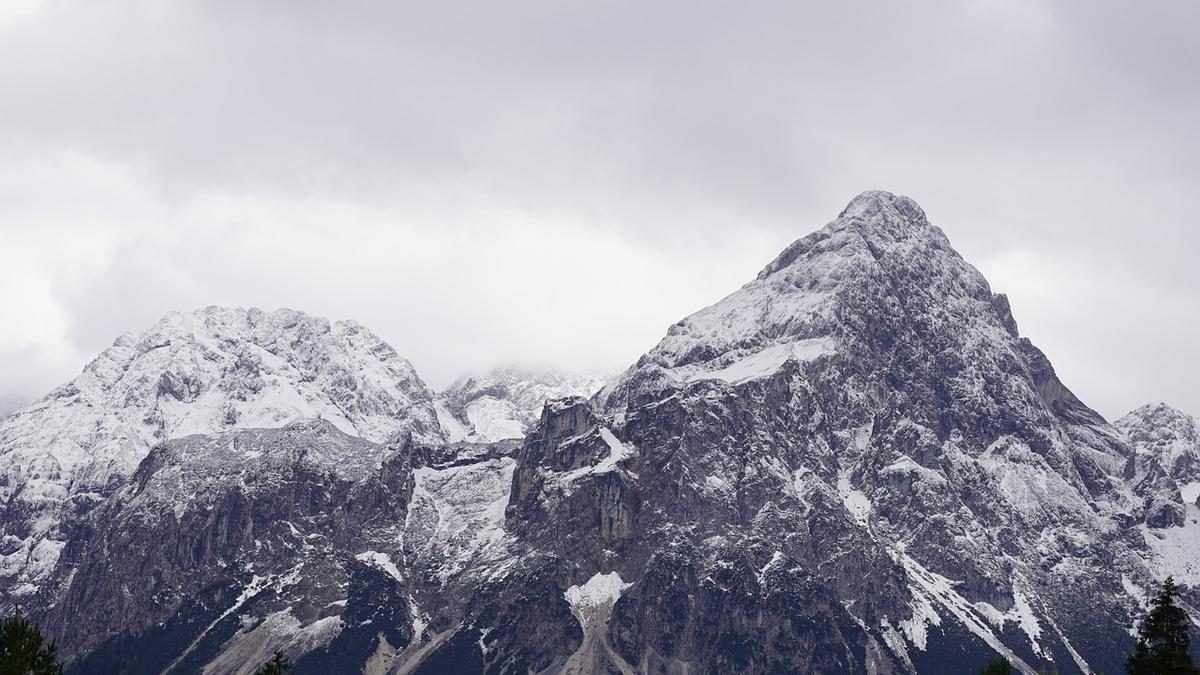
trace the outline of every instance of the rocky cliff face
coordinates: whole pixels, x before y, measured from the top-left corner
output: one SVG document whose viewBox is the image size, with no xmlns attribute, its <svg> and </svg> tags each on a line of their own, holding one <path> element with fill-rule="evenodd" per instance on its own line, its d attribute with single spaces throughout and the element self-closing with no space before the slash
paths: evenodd
<svg viewBox="0 0 1200 675">
<path fill-rule="evenodd" d="M 214 308 L 170 315 L 142 334 L 123 336 L 91 363 L 78 378 L 0 422 L 0 586 L 2 598 L 32 596 L 53 567 L 76 522 L 121 485 L 155 444 L 174 438 L 229 429 L 282 426 L 295 420 L 320 418 L 353 435 L 380 442 L 407 430 L 424 440 L 441 440 L 431 393 L 406 360 L 368 330 L 352 322 L 332 322 L 290 310 L 267 311 Z"/>
<path fill-rule="evenodd" d="M 248 673 L 277 648 L 288 652 L 301 672 L 440 673 L 969 673 L 998 652 L 1027 674 L 1052 664 L 1065 672 L 1119 672 L 1132 639 L 1129 632 L 1153 583 L 1170 573 L 1184 583 L 1192 610 L 1200 583 L 1200 507 L 1195 502 L 1195 421 L 1168 409 L 1146 408 L 1110 426 L 1060 382 L 1046 356 L 1020 335 L 1007 304 L 908 198 L 874 191 L 858 196 L 834 222 L 791 245 L 744 288 L 674 325 L 660 343 L 591 398 L 572 396 L 546 402 L 521 440 L 446 443 L 434 421 L 432 399 L 412 394 L 407 410 L 388 408 L 386 433 L 368 433 L 353 416 L 222 430 L 150 441 L 135 469 L 119 473 L 60 537 L 62 550 L 39 583 L 35 613 L 62 641 L 76 671 Z M 457 403 L 514 396 L 472 384 Z M 193 397 L 187 378 L 170 377 L 167 391 Z M 316 378 L 321 397 L 339 380 Z M 290 347 L 307 353 L 308 332 Z"/>
<path fill-rule="evenodd" d="M 454 453 L 443 446 L 415 446 L 410 439 L 386 446 L 346 434 L 326 420 L 293 423 L 280 429 L 239 430 L 172 440 L 152 450 L 126 484 L 87 518 L 44 586 L 43 624 L 63 645 L 77 672 L 190 672 L 249 673 L 279 648 L 294 656 L 298 672 L 341 672 L 393 666 L 408 646 L 433 640 L 450 620 L 462 621 L 476 587 L 521 558 L 500 527 L 513 467 L 511 442 Z"/>
<path fill-rule="evenodd" d="M 50 614 L 52 631 L 65 637 L 75 655 L 99 649 L 90 662 L 116 665 L 115 656 L 128 657 L 131 653 L 121 649 L 119 635 L 157 628 L 175 649 L 149 649 L 142 661 L 147 668 L 162 669 L 171 664 L 199 666 L 215 653 L 205 642 L 214 636 L 233 641 L 226 651 L 248 657 L 257 647 L 256 634 L 268 629 L 310 647 L 327 647 L 343 625 L 356 566 L 344 556 L 375 528 L 390 529 L 403 517 L 413 486 L 409 453 L 399 453 L 380 469 L 387 453 L 385 447 L 344 434 L 327 421 L 300 422 L 281 429 L 257 429 L 186 437 L 155 448 L 125 485 L 85 522 L 88 530 L 67 544 L 50 587 L 59 599 Z M 405 596 L 398 600 L 404 626 L 410 625 Z M 387 560 L 386 553 L 363 560 L 368 564 Z"/>
</svg>

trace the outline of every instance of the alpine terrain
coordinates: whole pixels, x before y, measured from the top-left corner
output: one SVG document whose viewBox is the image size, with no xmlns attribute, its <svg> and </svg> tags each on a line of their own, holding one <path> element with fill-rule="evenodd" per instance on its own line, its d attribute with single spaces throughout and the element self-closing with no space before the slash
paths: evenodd
<svg viewBox="0 0 1200 675">
<path fill-rule="evenodd" d="M 1021 672 L 1121 672 L 1137 623 L 1158 581 L 1174 574 L 1193 622 L 1200 626 L 1200 437 L 1195 418 L 1162 404 L 1145 406 L 1111 425 L 1060 382 L 1047 356 L 1021 335 L 1007 303 L 907 198 L 873 190 L 858 196 L 827 226 L 793 243 L 741 289 L 671 326 L 663 340 L 610 380 L 504 369 L 433 394 L 406 360 L 363 327 L 292 312 L 211 308 L 167 317 L 144 333 L 120 338 L 71 382 L 0 422 L 0 594 L 19 603 L 58 643 L 73 673 L 251 673 L 278 649 L 303 673 L 969 673 L 999 654 Z"/>
</svg>

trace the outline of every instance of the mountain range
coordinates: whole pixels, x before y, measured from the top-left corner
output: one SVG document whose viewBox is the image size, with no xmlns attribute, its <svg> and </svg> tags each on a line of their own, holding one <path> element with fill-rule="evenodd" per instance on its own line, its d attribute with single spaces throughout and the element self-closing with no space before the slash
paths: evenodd
<svg viewBox="0 0 1200 675">
<path fill-rule="evenodd" d="M 673 325 L 635 364 L 610 378 L 507 369 L 463 379 L 435 394 L 395 350 L 362 326 L 293 312 L 213 308 L 169 315 L 145 332 L 121 337 L 69 383 L 0 422 L 0 600 L 19 603 L 55 638 L 75 673 L 250 673 L 279 649 L 300 672 L 437 673 L 968 673 L 1000 654 L 1020 672 L 1120 672 L 1149 595 L 1168 574 L 1183 584 L 1182 604 L 1200 626 L 1200 429 L 1195 418 L 1164 404 L 1147 405 L 1110 424 L 1060 382 L 1047 356 L 1021 335 L 1005 295 L 997 294 L 910 198 L 872 190 L 857 196 L 829 225 L 792 243 L 741 289 Z"/>
</svg>

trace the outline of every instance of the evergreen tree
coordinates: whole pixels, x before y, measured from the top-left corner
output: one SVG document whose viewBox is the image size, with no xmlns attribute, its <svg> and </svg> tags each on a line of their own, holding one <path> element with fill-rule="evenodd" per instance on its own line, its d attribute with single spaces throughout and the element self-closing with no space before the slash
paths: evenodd
<svg viewBox="0 0 1200 675">
<path fill-rule="evenodd" d="M 291 670 L 291 663 L 280 651 L 276 651 L 271 661 L 267 662 L 255 671 L 255 675 L 283 675 Z"/>
<path fill-rule="evenodd" d="M 21 615 L 18 608 L 13 615 L 0 621 L 0 675 L 61 675 L 64 669 L 56 660 L 56 645 L 52 642 L 47 645 L 38 627 Z"/>
<path fill-rule="evenodd" d="M 1126 661 L 1126 669 L 1129 675 L 1200 675 L 1200 671 L 1192 661 L 1190 655 L 1189 618 L 1184 610 L 1176 604 L 1175 599 L 1178 594 L 1178 588 L 1173 579 L 1169 576 L 1152 602 L 1149 613 L 1142 623 L 1135 651 Z"/>
<path fill-rule="evenodd" d="M 1012 667 L 1008 660 L 1002 657 L 998 657 L 990 660 L 978 673 L 978 675 L 1011 675 L 1013 672 Z"/>
</svg>

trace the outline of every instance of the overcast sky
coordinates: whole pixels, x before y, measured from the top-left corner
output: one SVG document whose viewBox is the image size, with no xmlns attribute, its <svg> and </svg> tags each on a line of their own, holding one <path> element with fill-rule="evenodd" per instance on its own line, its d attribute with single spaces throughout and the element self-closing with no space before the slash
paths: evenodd
<svg viewBox="0 0 1200 675">
<path fill-rule="evenodd" d="M 909 195 L 1011 302 L 1022 332 L 1045 350 L 1070 388 L 1109 418 L 1156 399 L 1200 414 L 1200 272 L 1196 261 L 1200 205 L 1200 4 L 1193 0 L 1040 2 L 1029 0 L 926 2 L 421 2 L 6 0 L 0 3 L 0 406 L 31 400 L 69 378 L 120 333 L 149 326 L 167 311 L 213 304 L 295 308 L 334 318 L 355 318 L 386 338 L 435 386 L 494 364 L 539 362 L 580 369 L 621 369 L 655 343 L 671 323 L 739 287 L 789 242 L 829 222 L 856 193 L 875 187 Z"/>
</svg>

